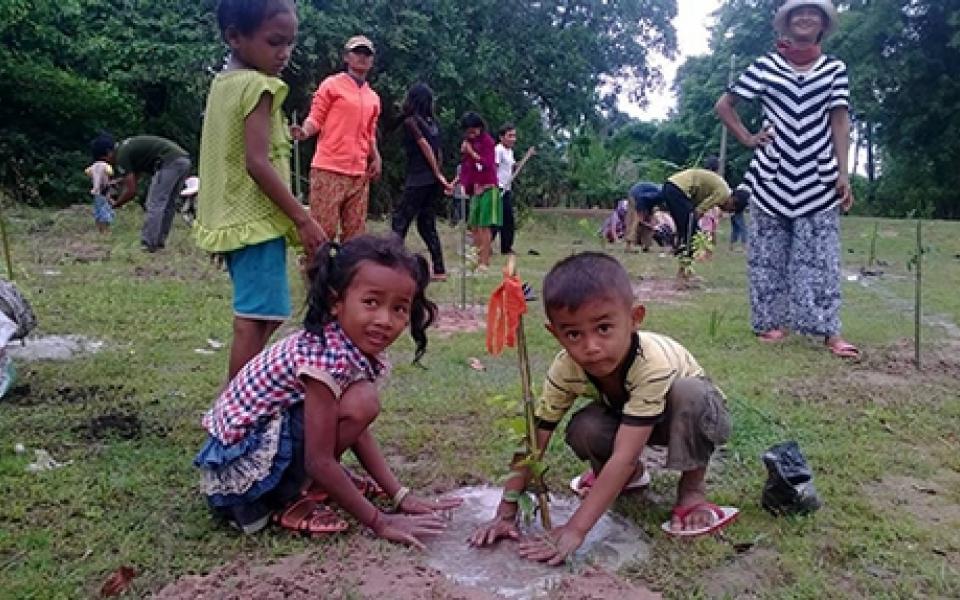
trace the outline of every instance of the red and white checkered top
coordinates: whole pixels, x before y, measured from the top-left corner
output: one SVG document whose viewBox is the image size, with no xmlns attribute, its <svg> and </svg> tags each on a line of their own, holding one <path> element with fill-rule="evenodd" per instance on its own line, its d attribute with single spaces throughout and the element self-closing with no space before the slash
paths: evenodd
<svg viewBox="0 0 960 600">
<path fill-rule="evenodd" d="M 385 352 L 371 359 L 362 353 L 345 334 L 336 321 L 325 326 L 322 336 L 303 330 L 294 333 L 270 346 L 248 362 L 236 375 L 203 418 L 202 425 L 213 436 L 226 445 L 237 443 L 262 419 L 271 417 L 304 399 L 306 390 L 301 377 L 308 376 L 326 384 L 337 399 L 350 384 L 359 381 L 374 381 L 387 375 L 389 367 Z"/>
</svg>

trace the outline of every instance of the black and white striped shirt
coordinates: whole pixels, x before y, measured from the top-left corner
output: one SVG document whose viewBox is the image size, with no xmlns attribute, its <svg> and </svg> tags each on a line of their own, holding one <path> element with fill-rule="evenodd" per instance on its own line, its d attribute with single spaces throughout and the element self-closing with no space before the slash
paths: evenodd
<svg viewBox="0 0 960 600">
<path fill-rule="evenodd" d="M 775 134 L 772 142 L 756 149 L 745 179 L 752 191 L 754 200 L 764 212 L 789 218 L 802 217 L 835 207 L 839 199 L 835 185 L 838 175 L 838 166 L 831 135 L 830 112 L 835 107 L 849 107 L 849 83 L 845 64 L 837 58 L 822 55 L 808 71 L 797 71 L 778 53 L 770 53 L 755 60 L 730 88 L 730 92 L 746 100 L 760 98 L 765 127 L 771 127 Z"/>
</svg>

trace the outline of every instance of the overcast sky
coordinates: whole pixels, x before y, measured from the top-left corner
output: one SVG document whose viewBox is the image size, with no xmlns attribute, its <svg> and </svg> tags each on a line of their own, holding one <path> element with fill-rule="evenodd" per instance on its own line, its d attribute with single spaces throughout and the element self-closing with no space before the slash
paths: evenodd
<svg viewBox="0 0 960 600">
<path fill-rule="evenodd" d="M 722 0 L 678 0 L 678 15 L 673 22 L 677 32 L 679 53 L 675 61 L 668 61 L 661 56 L 657 56 L 656 63 L 661 66 L 666 84 L 663 89 L 653 91 L 650 95 L 650 103 L 646 109 L 641 110 L 639 106 L 623 98 L 620 102 L 620 109 L 632 116 L 647 120 L 666 118 L 668 110 L 675 106 L 675 99 L 669 91 L 678 67 L 686 57 L 708 53 L 708 27 L 712 21 L 710 14 L 720 6 Z"/>
</svg>

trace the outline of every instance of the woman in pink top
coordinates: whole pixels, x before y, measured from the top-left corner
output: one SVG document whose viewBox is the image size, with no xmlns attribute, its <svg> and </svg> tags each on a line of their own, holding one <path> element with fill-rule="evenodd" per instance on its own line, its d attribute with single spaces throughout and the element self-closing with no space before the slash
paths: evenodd
<svg viewBox="0 0 960 600">
<path fill-rule="evenodd" d="M 461 145 L 461 167 L 459 179 L 471 199 L 468 223 L 472 230 L 473 239 L 478 249 L 478 271 L 486 271 L 489 267 L 491 253 L 492 227 L 502 226 L 502 206 L 499 193 L 495 155 L 495 142 L 486 129 L 486 124 L 476 112 L 468 112 L 461 118 L 461 127 L 464 132 L 464 139 Z"/>
<path fill-rule="evenodd" d="M 379 97 L 370 87 L 366 80 L 374 62 L 374 45 L 366 36 L 354 36 L 347 41 L 344 48 L 345 71 L 326 78 L 315 92 L 310 111 L 302 126 L 291 126 L 291 136 L 300 141 L 317 134 L 318 138 L 310 175 L 310 212 L 329 240 L 336 239 L 339 227 L 341 243 L 364 232 L 367 212 L 370 180 L 380 177 L 382 164 L 376 141 L 376 127 L 381 108 Z"/>
</svg>

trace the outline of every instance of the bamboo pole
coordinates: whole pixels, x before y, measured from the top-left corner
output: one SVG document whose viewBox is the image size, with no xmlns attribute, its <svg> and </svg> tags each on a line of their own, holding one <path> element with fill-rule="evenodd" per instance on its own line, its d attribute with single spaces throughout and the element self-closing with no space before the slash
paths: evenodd
<svg viewBox="0 0 960 600">
<path fill-rule="evenodd" d="M 517 328 L 518 364 L 520 373 L 526 426 L 528 453 L 536 462 L 542 460 L 543 452 L 538 446 L 535 423 L 534 401 L 532 391 L 530 364 L 522 316 L 520 316 Z M 552 529 L 549 507 L 549 500 L 543 480 L 542 474 L 533 477 L 542 524 L 545 530 Z M 507 275 L 513 277 L 516 273 L 516 256 L 510 255 L 507 266 Z"/>
<path fill-rule="evenodd" d="M 299 149 L 299 139 L 293 139 L 294 175 L 294 194 L 298 201 L 302 204 L 304 200 L 302 194 L 301 169 L 301 159 Z M 293 112 L 293 120 L 294 124 L 299 125 L 298 118 L 298 114 L 295 109 Z"/>
<path fill-rule="evenodd" d="M 922 265 L 923 257 L 922 234 L 922 220 L 918 217 L 916 225 L 916 240 L 917 244 L 916 255 L 915 308 L 915 320 L 914 324 L 915 328 L 915 366 L 917 370 L 921 370 L 921 348 L 922 292 Z"/>
</svg>

